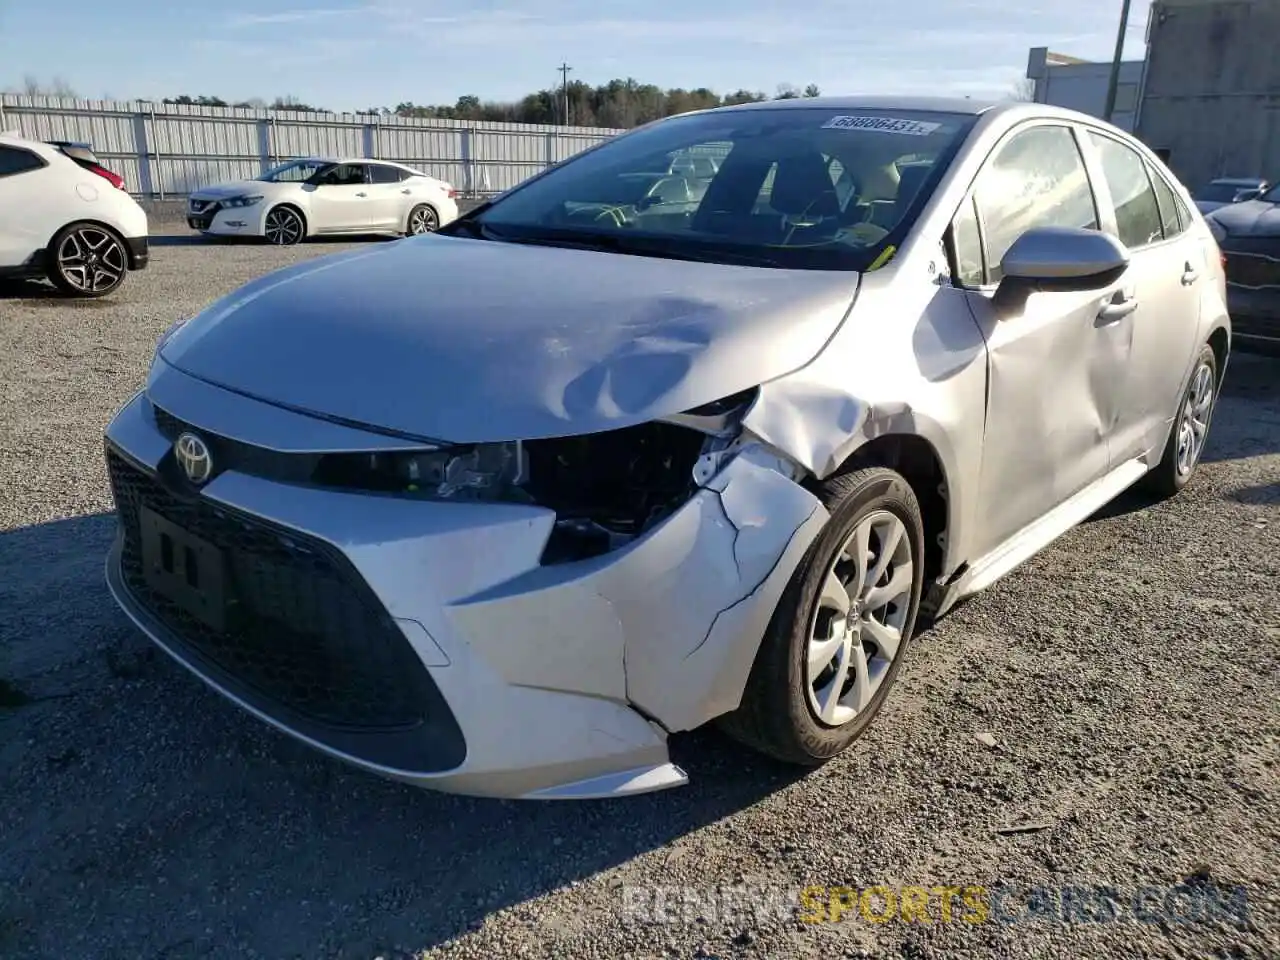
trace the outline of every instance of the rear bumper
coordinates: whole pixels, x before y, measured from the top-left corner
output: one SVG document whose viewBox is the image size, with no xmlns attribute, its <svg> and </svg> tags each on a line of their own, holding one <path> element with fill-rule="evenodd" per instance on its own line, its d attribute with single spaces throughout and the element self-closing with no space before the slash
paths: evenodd
<svg viewBox="0 0 1280 960">
<path fill-rule="evenodd" d="M 145 270 L 149 263 L 149 239 L 146 235 L 141 237 L 127 238 L 125 240 L 129 266 L 130 270 Z"/>
</svg>

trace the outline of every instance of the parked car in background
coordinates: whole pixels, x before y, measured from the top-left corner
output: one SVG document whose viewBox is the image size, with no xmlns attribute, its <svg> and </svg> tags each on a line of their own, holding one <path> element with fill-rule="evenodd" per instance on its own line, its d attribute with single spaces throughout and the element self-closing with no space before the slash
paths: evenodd
<svg viewBox="0 0 1280 960">
<path fill-rule="evenodd" d="M 457 192 L 451 184 L 395 162 L 367 159 L 310 158 L 293 160 L 270 169 L 257 178 L 203 187 L 191 193 L 188 200 L 188 226 L 207 235 L 261 237 L 274 244 L 292 244 L 320 235 L 390 233 L 408 235 L 431 233 L 458 217 Z"/>
<path fill-rule="evenodd" d="M 100 297 L 117 290 L 129 271 L 147 267 L 149 250 L 147 214 L 128 192 L 122 177 L 102 166 L 89 144 L 35 141 L 9 133 L 0 135 L 0 276 L 49 279 L 65 293 L 83 297 Z"/>
<path fill-rule="evenodd" d="M 1224 178 L 1216 179 L 1205 185 L 1195 196 L 1195 204 L 1202 214 L 1206 214 L 1223 206 L 1254 199 L 1267 190 L 1269 186 L 1268 180 L 1255 177 L 1247 178 Z"/>
<path fill-rule="evenodd" d="M 1225 259 L 1228 300 L 1235 333 L 1242 347 L 1260 352 L 1280 353 L 1280 184 L 1271 188 L 1259 198 L 1221 207 L 1208 215 L 1207 219 Z"/>
<path fill-rule="evenodd" d="M 1222 266 L 1212 235 L 1171 172 L 1140 141 L 1094 118 L 1041 104 L 878 98 L 780 100 L 673 116 L 619 136 L 543 172 L 431 235 L 296 265 L 254 281 L 161 336 L 144 390 L 122 408 L 106 431 L 106 457 L 120 524 L 106 573 L 115 600 L 164 650 L 240 706 L 315 747 L 380 774 L 451 792 L 545 799 L 615 796 L 676 786 L 688 778 L 668 757 L 667 735 L 714 721 L 751 746 L 789 763 L 815 766 L 844 751 L 870 725 L 899 675 L 921 611 L 935 617 L 1004 576 L 1134 483 L 1171 497 L 1195 476 L 1231 345 Z M 718 146 L 724 155 L 699 202 L 639 204 L 672 158 Z"/>
</svg>

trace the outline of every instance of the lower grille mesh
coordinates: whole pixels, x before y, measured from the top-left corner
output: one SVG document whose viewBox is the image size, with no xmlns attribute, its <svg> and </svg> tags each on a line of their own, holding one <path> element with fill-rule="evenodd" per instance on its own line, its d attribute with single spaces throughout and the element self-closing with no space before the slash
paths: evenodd
<svg viewBox="0 0 1280 960">
<path fill-rule="evenodd" d="M 203 499 L 175 496 L 151 476 L 108 449 L 107 458 L 112 489 L 124 535 L 121 572 L 131 594 L 189 648 L 267 698 L 323 725 L 369 730 L 404 728 L 421 723 L 428 705 L 439 702 L 432 680 L 401 632 L 348 562 L 325 544 L 226 509 Z M 144 507 L 221 550 L 225 557 L 226 628 L 218 632 L 151 587 L 143 571 L 140 511 Z"/>
</svg>

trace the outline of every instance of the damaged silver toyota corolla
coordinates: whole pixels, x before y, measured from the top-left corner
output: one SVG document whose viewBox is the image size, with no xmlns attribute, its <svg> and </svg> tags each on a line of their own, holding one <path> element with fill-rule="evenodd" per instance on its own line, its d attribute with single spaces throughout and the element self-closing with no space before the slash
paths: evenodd
<svg viewBox="0 0 1280 960">
<path fill-rule="evenodd" d="M 667 736 L 717 719 L 734 735 L 783 760 L 812 765 L 840 753 L 868 726 L 896 679 L 920 611 L 936 616 L 1013 568 L 1137 480 L 1172 495 L 1194 472 L 1230 348 L 1222 269 L 1213 239 L 1183 188 L 1142 144 L 1097 120 L 1037 104 L 820 99 L 767 103 L 679 116 L 630 132 L 554 167 L 434 234 L 310 261 L 252 282 L 162 338 L 145 387 L 109 425 L 105 449 L 121 528 L 106 571 L 116 601 L 163 649 L 246 710 L 320 749 L 378 773 L 437 789 L 491 796 L 560 798 L 626 795 L 685 782 L 668 755 Z"/>
</svg>

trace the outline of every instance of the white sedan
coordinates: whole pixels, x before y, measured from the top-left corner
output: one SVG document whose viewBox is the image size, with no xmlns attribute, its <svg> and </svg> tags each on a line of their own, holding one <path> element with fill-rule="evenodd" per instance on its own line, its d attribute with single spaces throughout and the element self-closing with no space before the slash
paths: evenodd
<svg viewBox="0 0 1280 960">
<path fill-rule="evenodd" d="M 274 244 L 295 244 L 310 236 L 325 235 L 387 233 L 415 235 L 433 232 L 458 216 L 457 192 L 451 184 L 397 163 L 366 159 L 343 160 L 324 158 L 304 158 L 282 164 L 253 179 L 209 186 L 192 192 L 188 201 L 188 225 L 206 235 L 262 237 Z"/>
</svg>

